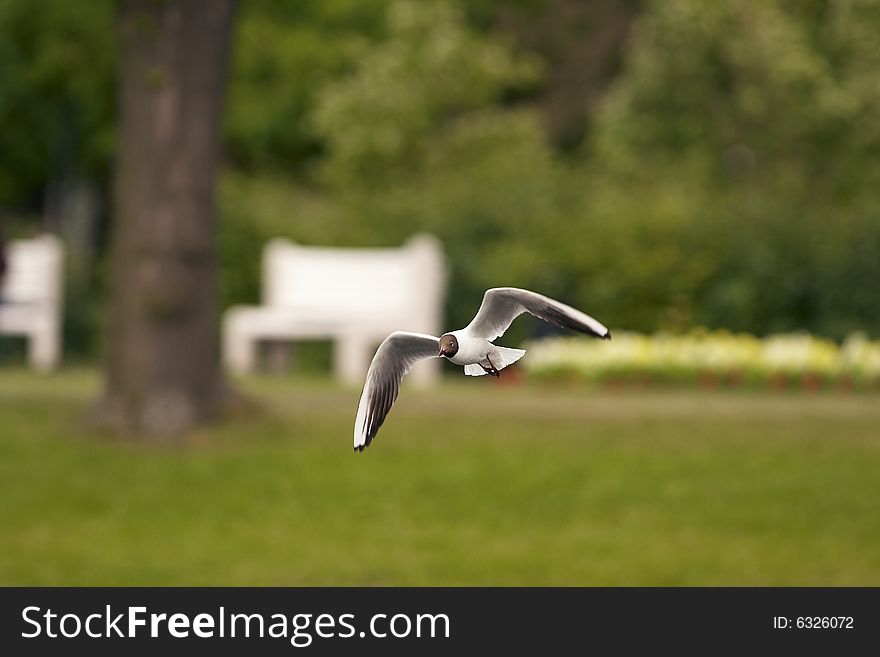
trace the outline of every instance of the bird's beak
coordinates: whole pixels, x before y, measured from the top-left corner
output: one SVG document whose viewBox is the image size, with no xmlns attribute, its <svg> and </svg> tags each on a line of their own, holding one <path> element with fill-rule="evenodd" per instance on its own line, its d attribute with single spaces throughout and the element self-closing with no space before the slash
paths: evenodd
<svg viewBox="0 0 880 657">
<path fill-rule="evenodd" d="M 439 352 L 438 357 L 442 357 L 446 355 L 446 351 L 443 349 L 442 348 Z"/>
</svg>

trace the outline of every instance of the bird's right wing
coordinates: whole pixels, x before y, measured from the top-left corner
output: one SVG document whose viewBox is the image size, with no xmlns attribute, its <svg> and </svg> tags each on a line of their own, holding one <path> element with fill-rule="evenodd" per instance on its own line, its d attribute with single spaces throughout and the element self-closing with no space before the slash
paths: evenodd
<svg viewBox="0 0 880 657">
<path fill-rule="evenodd" d="M 610 331 L 595 319 L 578 310 L 560 302 L 540 294 L 519 288 L 493 288 L 486 291 L 482 304 L 475 317 L 465 329 L 471 335 L 491 341 L 503 335 L 515 318 L 526 312 L 552 324 L 605 339 L 610 339 Z"/>
<path fill-rule="evenodd" d="M 359 404 L 354 429 L 354 451 L 362 451 L 371 444 L 398 395 L 400 383 L 405 375 L 418 360 L 439 356 L 439 338 L 429 335 L 397 331 L 391 334 L 383 341 L 373 358 L 367 374 L 366 380 Z"/>
</svg>

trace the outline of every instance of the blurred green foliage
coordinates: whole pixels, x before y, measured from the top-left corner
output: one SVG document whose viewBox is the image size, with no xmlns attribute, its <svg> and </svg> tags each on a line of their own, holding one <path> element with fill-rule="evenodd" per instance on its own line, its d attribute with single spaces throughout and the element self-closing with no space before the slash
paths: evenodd
<svg viewBox="0 0 880 657">
<path fill-rule="evenodd" d="M 637 296 L 654 305 L 645 316 L 632 318 L 632 324 L 647 328 L 665 315 L 671 325 L 702 324 L 762 332 L 807 328 L 837 338 L 862 327 L 876 333 L 880 316 L 880 296 L 869 283 L 880 275 L 880 171 L 875 162 L 880 150 L 880 56 L 875 37 L 880 26 L 880 2 L 858 0 L 800 3 L 753 1 L 705 3 L 688 0 L 655 3 L 636 25 L 626 67 L 602 106 L 587 161 L 607 189 L 639 189 L 637 197 L 606 198 L 608 205 L 594 205 L 608 220 L 629 223 L 650 234 L 655 248 L 634 248 L 624 240 L 618 257 L 635 276 L 625 276 L 613 293 L 617 298 Z M 639 282 L 653 279 L 667 284 L 642 287 Z"/>
<path fill-rule="evenodd" d="M 429 0 L 300 0 L 276 3 L 242 2 L 237 22 L 225 125 L 225 163 L 221 187 L 221 305 L 258 300 L 261 245 L 276 234 L 309 244 L 395 245 L 421 229 L 435 232 L 445 243 L 452 269 L 448 324 L 466 323 L 485 287 L 502 284 L 532 287 L 581 306 L 612 326 L 648 331 L 706 325 L 762 334 L 805 329 L 839 340 L 854 330 L 880 335 L 880 86 L 880 1 L 691 0 L 598 2 L 588 10 L 569 0 Z M 107 190 L 113 155 L 114 31 L 112 3 L 0 2 L 0 210 L 33 214 L 47 185 L 59 179 L 84 176 Z M 602 61 L 593 71 L 564 63 Z"/>
<path fill-rule="evenodd" d="M 35 3 L 19 0 L 0 0 L 0 163 L 0 208 L 25 208 L 41 198 L 48 182 L 59 177 L 74 175 L 107 179 L 113 148 L 113 82 L 115 74 L 115 40 L 112 1 L 96 0 L 88 3 L 50 0 Z"/>
<path fill-rule="evenodd" d="M 331 2 L 306 0 L 280 3 L 245 2 L 241 4 L 234 40 L 234 50 L 225 125 L 227 154 L 235 168 L 247 171 L 260 171 L 273 168 L 298 170 L 312 157 L 320 154 L 323 146 L 307 122 L 318 88 L 348 71 L 357 45 L 381 38 L 388 0 L 335 0 Z"/>
</svg>

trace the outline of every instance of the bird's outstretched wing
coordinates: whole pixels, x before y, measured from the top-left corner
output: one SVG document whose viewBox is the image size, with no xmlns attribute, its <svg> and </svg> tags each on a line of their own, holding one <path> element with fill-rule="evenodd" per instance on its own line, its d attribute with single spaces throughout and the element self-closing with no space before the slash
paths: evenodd
<svg viewBox="0 0 880 657">
<path fill-rule="evenodd" d="M 541 294 L 518 288 L 493 288 L 486 291 L 480 308 L 473 320 L 464 330 L 473 336 L 492 341 L 504 333 L 516 317 L 526 312 L 554 325 L 606 339 L 610 339 L 611 335 L 609 330 L 595 319 L 576 309 Z"/>
<path fill-rule="evenodd" d="M 373 358 L 367 374 L 366 380 L 359 404 L 354 429 L 354 451 L 362 451 L 371 444 L 398 395 L 400 383 L 405 375 L 418 360 L 439 356 L 439 338 L 429 335 L 405 332 L 394 332 L 383 341 Z"/>
</svg>

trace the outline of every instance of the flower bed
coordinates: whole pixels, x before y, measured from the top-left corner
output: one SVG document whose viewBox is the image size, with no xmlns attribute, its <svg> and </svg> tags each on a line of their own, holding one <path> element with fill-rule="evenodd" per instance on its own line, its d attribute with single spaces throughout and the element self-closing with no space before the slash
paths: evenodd
<svg viewBox="0 0 880 657">
<path fill-rule="evenodd" d="M 529 342 L 526 346 L 529 357 L 522 361 L 523 367 L 534 378 L 586 380 L 615 383 L 680 383 L 713 386 L 765 385 L 776 388 L 795 386 L 814 389 L 833 384 L 844 388 L 880 386 L 880 341 L 871 341 L 862 334 L 852 334 L 842 344 L 805 334 L 778 335 L 760 338 L 747 334 L 735 334 L 724 331 L 697 330 L 685 335 L 654 334 L 650 335 L 616 331 L 611 342 L 579 337 L 546 338 Z"/>
</svg>

